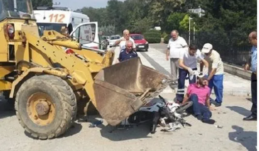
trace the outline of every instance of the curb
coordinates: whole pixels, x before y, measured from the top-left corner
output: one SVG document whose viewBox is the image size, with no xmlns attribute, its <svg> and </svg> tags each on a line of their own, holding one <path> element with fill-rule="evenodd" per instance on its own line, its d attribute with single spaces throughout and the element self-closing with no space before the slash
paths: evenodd
<svg viewBox="0 0 259 151">
<path fill-rule="evenodd" d="M 224 63 L 224 71 L 228 73 L 239 77 L 247 80 L 250 80 L 251 76 L 251 71 L 243 71 L 245 70 L 241 68 L 236 66 L 230 65 L 226 63 Z"/>
</svg>

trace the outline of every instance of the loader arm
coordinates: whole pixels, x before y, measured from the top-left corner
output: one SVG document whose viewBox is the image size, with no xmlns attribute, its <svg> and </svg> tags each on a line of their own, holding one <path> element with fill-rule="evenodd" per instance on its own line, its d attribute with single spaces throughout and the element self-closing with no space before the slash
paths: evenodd
<svg viewBox="0 0 259 151">
<path fill-rule="evenodd" d="M 96 62 L 90 62 L 86 63 L 79 59 L 75 56 L 73 55 L 67 54 L 63 51 L 62 51 L 53 45 L 51 45 L 47 42 L 27 32 L 23 32 L 23 34 L 26 38 L 26 48 L 29 52 L 31 46 L 35 47 L 39 51 L 44 55 L 45 55 L 50 59 L 52 63 L 57 63 L 64 68 L 67 69 L 69 75 L 67 76 L 72 78 L 71 80 L 76 83 L 82 84 L 84 89 L 89 96 L 93 104 L 96 105 L 95 97 L 93 87 L 94 81 L 92 76 L 92 72 L 97 72 L 101 70 L 105 67 L 103 64 Z"/>
<path fill-rule="evenodd" d="M 72 38 L 69 38 L 55 31 L 51 30 L 47 30 L 45 31 L 44 31 L 43 35 L 41 39 L 42 39 L 52 45 L 59 47 L 71 48 L 74 52 L 83 56 L 84 56 L 85 59 L 90 62 L 95 62 L 104 64 L 106 67 L 111 65 L 113 61 L 114 52 L 112 51 L 108 51 L 106 52 L 104 57 L 100 55 L 95 51 L 81 48 L 81 45 L 77 42 L 70 39 Z"/>
</svg>

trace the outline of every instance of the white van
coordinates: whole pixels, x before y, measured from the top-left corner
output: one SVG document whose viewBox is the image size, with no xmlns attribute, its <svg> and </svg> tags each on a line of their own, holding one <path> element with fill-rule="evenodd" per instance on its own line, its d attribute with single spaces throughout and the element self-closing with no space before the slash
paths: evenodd
<svg viewBox="0 0 259 151">
<path fill-rule="evenodd" d="M 90 20 L 88 16 L 84 14 L 76 12 L 74 12 L 66 8 L 58 7 L 38 7 L 37 10 L 34 10 L 34 14 L 38 24 L 40 36 L 42 36 L 44 30 L 54 30 L 58 32 L 61 32 L 61 27 L 66 26 L 71 37 L 81 43 L 83 48 L 86 48 L 99 49 L 98 25 L 98 23 L 96 22 L 90 22 Z"/>
</svg>

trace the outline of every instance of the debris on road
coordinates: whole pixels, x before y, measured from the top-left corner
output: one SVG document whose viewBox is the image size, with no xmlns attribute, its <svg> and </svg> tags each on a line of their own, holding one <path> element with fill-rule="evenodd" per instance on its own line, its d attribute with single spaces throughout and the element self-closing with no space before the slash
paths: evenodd
<svg viewBox="0 0 259 151">
<path fill-rule="evenodd" d="M 90 125 L 89 127 L 92 128 L 96 127 L 103 124 L 103 121 L 101 120 L 97 120 L 95 121 L 91 124 Z"/>
<path fill-rule="evenodd" d="M 216 128 L 222 129 L 224 127 L 220 125 L 215 125 Z"/>
</svg>

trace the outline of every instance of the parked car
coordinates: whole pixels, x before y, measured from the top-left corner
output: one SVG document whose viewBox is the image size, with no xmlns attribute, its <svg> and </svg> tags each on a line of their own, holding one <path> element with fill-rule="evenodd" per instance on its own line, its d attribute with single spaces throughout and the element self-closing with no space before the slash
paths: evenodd
<svg viewBox="0 0 259 151">
<path fill-rule="evenodd" d="M 119 35 L 112 35 L 109 40 L 109 45 L 111 45 L 111 46 L 115 44 L 115 42 L 121 38 Z"/>
<path fill-rule="evenodd" d="M 140 50 L 148 51 L 149 47 L 149 43 L 148 42 L 144 37 L 143 35 L 139 34 L 132 34 L 130 35 L 131 37 L 134 41 L 136 45 L 136 49 L 137 51 Z"/>
</svg>

